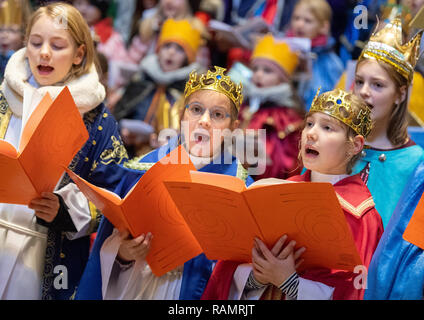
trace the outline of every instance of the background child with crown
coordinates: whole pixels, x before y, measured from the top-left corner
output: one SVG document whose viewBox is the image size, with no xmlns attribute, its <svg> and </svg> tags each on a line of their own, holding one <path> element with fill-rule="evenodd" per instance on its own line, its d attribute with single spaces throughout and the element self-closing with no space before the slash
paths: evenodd
<svg viewBox="0 0 424 320">
<path fill-rule="evenodd" d="M 154 235 L 143 235 L 133 240 L 126 234 L 120 234 L 107 219 L 103 218 L 93 249 L 91 257 L 78 288 L 75 299 L 199 299 L 210 276 L 214 264 L 202 254 L 188 261 L 183 265 L 160 277 L 156 277 L 151 271 L 145 260 L 151 241 L 155 241 Z M 184 90 L 185 106 L 182 117 L 185 124 L 180 137 L 176 137 L 160 148 L 152 151 L 140 159 L 131 160 L 125 166 L 129 169 L 123 176 L 120 184 L 114 192 L 123 197 L 150 167 L 160 160 L 159 156 L 169 153 L 181 142 L 189 154 L 191 160 L 199 171 L 217 173 L 236 176 L 244 180 L 247 185 L 253 182 L 240 162 L 233 156 L 224 150 L 224 136 L 215 135 L 213 131 L 230 132 L 238 127 L 237 117 L 243 98 L 241 85 L 236 85 L 224 72 L 225 68 L 215 67 L 215 71 L 211 70 L 199 76 L 195 70 L 190 75 Z"/>
<path fill-rule="evenodd" d="M 251 68 L 253 72 L 251 80 L 245 84 L 244 92 L 247 102 L 242 106 L 239 117 L 241 121 L 240 127 L 244 129 L 266 129 L 266 141 L 262 142 L 266 145 L 266 154 L 267 160 L 265 172 L 254 179 L 273 177 L 283 179 L 301 172 L 297 157 L 300 134 L 300 128 L 303 122 L 303 109 L 302 104 L 291 82 L 291 78 L 298 64 L 298 55 L 292 51 L 287 43 L 275 39 L 272 35 L 268 34 L 258 41 L 251 56 Z"/>
<path fill-rule="evenodd" d="M 32 11 L 30 2 L 26 0 L 8 0 L 0 2 L 0 83 L 2 82 L 6 65 L 9 59 L 14 52 L 23 47 L 24 43 L 24 32 L 27 21 Z"/>
<path fill-rule="evenodd" d="M 114 114 L 118 121 L 122 119 L 133 119 L 145 122 L 153 127 L 154 136 L 158 135 L 160 130 L 168 128 L 179 129 L 180 113 L 179 104 L 174 105 L 182 96 L 186 80 L 190 72 L 195 69 L 200 69 L 200 65 L 195 61 L 197 52 L 201 43 L 200 32 L 189 24 L 189 20 L 178 20 L 168 19 L 163 25 L 157 44 L 157 53 L 146 56 L 140 64 L 140 70 L 126 88 L 122 97 L 114 108 Z M 149 136 L 140 136 L 122 127 L 121 134 L 131 156 L 140 156 L 152 150 L 158 144 L 151 141 Z"/>
<path fill-rule="evenodd" d="M 308 110 L 315 95 L 317 89 L 321 87 L 323 91 L 332 90 L 343 72 L 343 65 L 341 60 L 334 51 L 335 40 L 330 36 L 330 25 L 332 17 L 332 9 L 326 0 L 299 0 L 296 4 L 291 18 L 290 27 L 286 34 L 287 37 L 294 37 L 307 38 L 311 40 L 311 60 L 312 68 L 308 71 L 309 75 L 307 78 L 299 80 L 298 87 L 299 94 L 302 98 L 307 110 Z M 308 65 L 303 59 L 299 65 Z"/>
<path fill-rule="evenodd" d="M 371 194 L 359 175 L 348 176 L 363 147 L 365 138 L 371 131 L 370 111 L 363 101 L 352 94 L 336 89 L 316 96 L 308 113 L 305 118 L 301 141 L 301 149 L 299 155 L 307 171 L 302 175 L 292 177 L 287 180 L 299 182 L 305 181 L 320 182 L 328 182 L 333 184 L 363 263 L 367 268 L 383 231 L 381 218 L 374 206 Z M 355 287 L 353 281 L 355 274 L 347 271 L 323 269 L 318 268 L 306 270 L 298 275 L 296 270 L 302 261 L 301 256 L 306 248 L 295 248 L 296 243 L 284 234 L 271 250 L 260 240 L 256 238 L 252 253 L 252 264 L 243 264 L 227 261 L 219 261 L 213 272 L 202 299 L 250 299 L 254 298 L 273 299 L 362 299 L 365 290 Z M 275 179 L 265 179 L 256 182 L 251 186 L 259 184 L 284 183 Z"/>
</svg>

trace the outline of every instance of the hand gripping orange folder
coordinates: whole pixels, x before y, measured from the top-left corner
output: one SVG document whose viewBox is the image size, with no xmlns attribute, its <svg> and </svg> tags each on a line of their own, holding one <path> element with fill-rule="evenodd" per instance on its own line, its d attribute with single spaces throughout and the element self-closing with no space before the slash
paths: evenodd
<svg viewBox="0 0 424 320">
<path fill-rule="evenodd" d="M 191 172 L 192 182 L 167 179 L 164 183 L 180 212 L 208 258 L 246 262 L 251 262 L 251 252 L 255 237 L 261 238 L 271 248 L 284 233 L 290 238 L 296 240 L 298 248 L 304 246 L 306 250 L 302 257 L 305 259 L 300 268 L 322 267 L 352 271 L 356 265 L 363 265 L 355 245 L 353 237 L 335 193 L 333 186 L 329 183 L 314 183 L 310 182 L 279 184 L 246 189 L 243 181 L 235 177 L 201 172 Z"/>
<path fill-rule="evenodd" d="M 146 259 L 153 273 L 158 277 L 174 269 L 203 252 L 169 195 L 163 183 L 164 179 L 175 179 L 179 181 L 190 181 L 190 170 L 196 170 L 184 149 L 180 146 L 158 162 L 148 170 L 123 199 L 108 190 L 92 185 L 69 170 L 67 172 L 83 193 L 109 220 L 118 230 L 128 230 L 134 238 L 150 231 L 153 235 L 150 250 Z M 181 161 L 177 161 L 181 155 Z"/>
<path fill-rule="evenodd" d="M 54 101 L 46 94 L 31 115 L 23 129 L 18 150 L 4 140 L 0 140 L 0 203 L 27 204 L 32 200 L 41 196 L 42 191 L 53 191 L 64 171 L 63 167 L 67 167 L 75 155 L 88 139 L 88 134 L 81 116 L 67 87 L 65 87 Z"/>
</svg>

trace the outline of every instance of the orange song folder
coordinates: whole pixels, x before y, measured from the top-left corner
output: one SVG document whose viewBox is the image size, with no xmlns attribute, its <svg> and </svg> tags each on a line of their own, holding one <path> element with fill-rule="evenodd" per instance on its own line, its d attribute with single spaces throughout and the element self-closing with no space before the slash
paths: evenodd
<svg viewBox="0 0 424 320">
<path fill-rule="evenodd" d="M 27 204 L 32 200 L 41 196 L 44 191 L 52 192 L 64 171 L 63 167 L 67 167 L 75 155 L 87 140 L 89 136 L 81 116 L 67 87 L 65 87 L 54 101 L 47 93 L 30 116 L 22 132 L 18 150 L 5 140 L 0 140 L 0 203 Z"/>
<path fill-rule="evenodd" d="M 415 245 L 424 250 L 424 196 L 422 196 L 418 203 L 416 208 L 403 234 L 403 239 Z"/>
<path fill-rule="evenodd" d="M 177 207 L 208 258 L 246 262 L 251 262 L 251 252 L 255 237 L 261 238 L 271 248 L 284 233 L 290 238 L 296 240 L 298 248 L 304 246 L 306 250 L 302 257 L 305 259 L 300 269 L 319 267 L 346 270 L 352 270 L 362 263 L 349 227 L 332 185 L 328 183 L 314 183 L 310 182 L 279 184 L 264 186 L 256 186 L 250 189 L 246 189 L 244 182 L 236 177 L 202 172 L 191 172 L 192 182 L 168 179 L 164 183 Z"/>
<path fill-rule="evenodd" d="M 153 235 L 150 250 L 146 259 L 153 273 L 158 277 L 174 269 L 202 252 L 200 247 L 169 195 L 163 183 L 164 179 L 175 179 L 179 181 L 190 181 L 190 170 L 196 170 L 184 149 L 180 146 L 151 167 L 133 187 L 123 199 L 114 193 L 89 183 L 69 170 L 67 172 L 83 193 L 108 219 L 118 230 L 128 230 L 134 238 L 150 231 Z"/>
</svg>

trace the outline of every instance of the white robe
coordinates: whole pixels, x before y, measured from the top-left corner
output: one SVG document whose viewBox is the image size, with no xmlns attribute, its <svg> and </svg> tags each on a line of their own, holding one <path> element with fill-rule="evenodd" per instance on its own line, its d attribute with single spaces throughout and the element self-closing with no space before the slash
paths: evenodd
<svg viewBox="0 0 424 320">
<path fill-rule="evenodd" d="M 20 205 L 0 203 L 0 299 L 40 299 L 42 292 L 42 280 L 47 242 L 47 228 L 37 224 L 35 212 L 24 205 Z M 18 149 L 22 128 L 36 106 L 41 96 L 47 91 L 55 98 L 63 87 L 57 86 L 36 88 L 35 82 L 29 82 L 31 76 L 24 48 L 16 52 L 10 59 L 5 72 L 5 80 L 1 87 L 11 110 L 12 114 L 4 139 Z M 70 183 L 58 191 L 56 187 L 55 193 L 61 195 L 68 207 L 68 211 L 78 232 L 65 233 L 69 239 L 77 238 L 85 235 L 91 221 L 91 216 L 87 200 L 74 184 Z M 99 86 L 97 73 L 90 73 L 85 76 L 83 81 L 75 80 L 68 85 L 75 100 L 81 114 L 94 108 L 104 100 L 104 88 Z M 93 89 L 90 95 L 85 94 L 88 87 Z M 60 184 L 61 178 L 56 186 Z"/>
<path fill-rule="evenodd" d="M 117 255 L 121 242 L 117 229 L 114 229 L 112 235 L 106 239 L 100 251 L 101 270 L 102 278 L 102 291 L 103 299 L 108 300 L 116 299 L 123 300 L 179 300 L 183 269 L 183 265 L 159 277 L 155 276 L 145 260 L 141 259 L 128 266 L 122 266 L 116 260 Z"/>
</svg>

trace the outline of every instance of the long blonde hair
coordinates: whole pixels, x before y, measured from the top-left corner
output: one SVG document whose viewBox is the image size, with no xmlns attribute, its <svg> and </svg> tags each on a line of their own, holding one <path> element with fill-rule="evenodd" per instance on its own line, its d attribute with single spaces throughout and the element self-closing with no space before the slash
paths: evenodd
<svg viewBox="0 0 424 320">
<path fill-rule="evenodd" d="M 405 78 L 392 67 L 384 62 L 377 60 L 372 60 L 377 62 L 388 74 L 390 79 L 395 85 L 398 95 L 401 95 L 400 88 L 404 86 L 406 87 L 406 94 L 405 98 L 402 103 L 396 104 L 394 103 L 386 133 L 389 140 L 394 146 L 402 145 L 405 144 L 408 138 L 408 134 L 407 130 L 408 126 L 408 116 L 407 118 L 408 111 L 408 90 L 409 84 L 407 79 Z M 358 69 L 360 64 L 364 61 L 369 60 L 368 58 L 363 58 L 357 63 L 355 73 L 356 73 Z"/>
<path fill-rule="evenodd" d="M 84 57 L 82 61 L 79 65 L 73 65 L 68 75 L 65 79 L 68 80 L 89 73 L 93 63 L 99 74 L 100 70 L 98 60 L 90 30 L 85 20 L 77 9 L 71 5 L 65 3 L 57 2 L 38 8 L 31 16 L 27 26 L 25 38 L 25 43 L 27 43 L 32 27 L 43 15 L 51 18 L 65 28 L 74 40 L 77 48 L 83 45 L 85 49 Z"/>
</svg>

